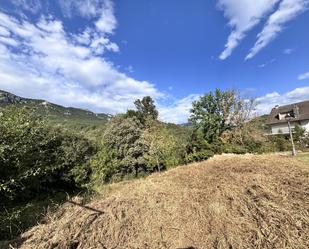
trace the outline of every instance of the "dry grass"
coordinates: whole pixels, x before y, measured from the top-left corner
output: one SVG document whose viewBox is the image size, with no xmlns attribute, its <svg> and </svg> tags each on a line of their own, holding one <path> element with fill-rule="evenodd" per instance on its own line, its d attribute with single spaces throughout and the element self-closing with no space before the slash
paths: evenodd
<svg viewBox="0 0 309 249">
<path fill-rule="evenodd" d="M 37 226 L 22 235 L 20 239 L 20 248 L 84 248 L 88 249 L 103 248 L 107 249 L 116 248 L 265 248 L 309 248 L 309 164 L 294 159 L 278 155 L 266 155 L 262 156 L 246 155 L 242 156 L 222 155 L 205 162 L 177 168 L 161 174 L 155 174 L 145 179 L 109 186 L 112 190 L 104 196 L 93 201 L 83 207 L 72 203 L 67 203 L 55 214 L 47 219 L 46 223 Z"/>
</svg>

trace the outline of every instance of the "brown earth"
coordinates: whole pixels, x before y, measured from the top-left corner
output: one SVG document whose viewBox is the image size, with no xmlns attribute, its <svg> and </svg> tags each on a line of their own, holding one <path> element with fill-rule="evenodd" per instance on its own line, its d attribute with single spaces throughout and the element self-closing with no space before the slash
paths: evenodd
<svg viewBox="0 0 309 249">
<path fill-rule="evenodd" d="M 22 235 L 17 244 L 12 242 L 11 248 L 68 248 L 73 249 L 80 248 L 91 249 L 162 248 L 290 248 L 305 249 L 309 248 L 309 164 L 286 156 L 274 155 L 257 156 L 253 155 L 224 155 L 215 157 L 207 161 L 177 168 L 160 174 L 155 174 L 143 179 L 111 185 L 109 193 L 98 197 L 86 205 L 80 205 L 75 201 L 69 202 L 62 206 L 59 211 L 48 217 L 45 223 L 37 226 Z"/>
</svg>

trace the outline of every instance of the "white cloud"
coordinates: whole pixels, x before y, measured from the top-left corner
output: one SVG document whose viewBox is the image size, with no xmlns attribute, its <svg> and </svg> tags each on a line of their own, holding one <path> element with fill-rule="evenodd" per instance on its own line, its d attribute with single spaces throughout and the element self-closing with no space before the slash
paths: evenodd
<svg viewBox="0 0 309 249">
<path fill-rule="evenodd" d="M 4 36 L 5 37 L 10 36 L 10 32 L 4 27 L 0 26 L 0 36 Z"/>
<path fill-rule="evenodd" d="M 304 73 L 298 76 L 298 80 L 302 80 L 309 79 L 309 72 L 305 72 L 307 73 Z"/>
<path fill-rule="evenodd" d="M 95 17 L 98 15 L 98 11 L 101 9 L 103 0 L 58 0 L 61 9 L 64 16 L 70 18 L 71 18 L 76 15 L 79 15 L 83 17 Z"/>
<path fill-rule="evenodd" d="M 287 48 L 283 50 L 283 54 L 288 55 L 292 54 L 294 51 L 294 49 L 292 48 Z"/>
<path fill-rule="evenodd" d="M 258 65 L 259 68 L 263 68 L 275 62 L 277 60 L 274 58 L 262 64 Z"/>
<path fill-rule="evenodd" d="M 89 18 L 92 17 L 99 18 L 95 23 L 97 30 L 98 31 L 103 33 L 112 34 L 117 26 L 117 21 L 114 15 L 114 3 L 110 0 L 59 0 L 60 7 L 65 17 L 71 18 L 76 15 Z M 112 46 L 115 47 L 114 43 Z"/>
<path fill-rule="evenodd" d="M 74 34 L 66 32 L 61 21 L 48 17 L 43 16 L 37 23 L 31 23 L 26 18 L 18 19 L 0 12 L 0 27 L 8 32 L 9 37 L 1 37 L 0 42 L 0 89 L 6 90 L 22 96 L 44 99 L 67 106 L 76 106 L 91 109 L 98 112 L 116 113 L 121 112 L 132 106 L 133 101 L 146 95 L 152 96 L 158 99 L 163 96 L 154 85 L 146 81 L 136 80 L 119 71 L 113 64 L 104 57 L 104 51 L 109 50 L 115 51 L 119 49 L 117 45 L 111 42 L 107 35 L 111 30 L 104 33 L 92 28 L 86 28 L 82 33 Z M 19 45 L 16 50 L 11 47 L 18 43 Z"/>
<path fill-rule="evenodd" d="M 302 101 L 309 100 L 309 87 L 303 87 L 301 88 L 297 88 L 291 91 L 281 94 L 277 92 L 269 93 L 256 99 L 258 103 L 257 108 L 257 112 L 260 114 L 266 114 L 270 113 L 271 109 L 277 105 L 283 105 L 300 102 Z"/>
<path fill-rule="evenodd" d="M 246 33 L 259 23 L 273 8 L 279 0 L 223 0 L 218 0 L 218 7 L 224 11 L 224 16 L 229 20 L 228 24 L 232 29 L 232 31 L 228 38 L 224 51 L 220 54 L 219 59 L 223 60 L 230 56 L 233 50 L 238 46 L 241 41 L 246 35 Z"/>
<path fill-rule="evenodd" d="M 71 18 L 76 15 L 89 18 L 92 17 L 98 18 L 99 19 L 94 23 L 98 31 L 109 34 L 112 34 L 117 26 L 117 21 L 114 15 L 114 3 L 110 0 L 59 0 L 60 7 L 64 16 Z"/>
<path fill-rule="evenodd" d="M 15 47 L 18 46 L 19 43 L 15 40 L 9 37 L 1 37 L 0 35 L 0 43 L 1 43 Z"/>
<path fill-rule="evenodd" d="M 113 32 L 117 25 L 117 21 L 114 15 L 113 4 L 113 2 L 106 0 L 108 1 L 104 1 L 104 8 L 101 9 L 100 17 L 96 24 L 97 29 L 104 33 L 108 33 L 109 34 L 113 33 Z"/>
<path fill-rule="evenodd" d="M 128 65 L 130 66 L 126 67 L 126 71 L 128 71 L 130 73 L 134 73 L 134 69 L 132 65 Z"/>
<path fill-rule="evenodd" d="M 42 7 L 40 0 L 12 0 L 12 2 L 16 7 L 21 8 L 24 10 L 34 13 L 36 13 L 40 11 Z"/>
<path fill-rule="evenodd" d="M 198 99 L 201 95 L 197 94 L 192 94 L 182 99 L 174 101 L 175 102 L 171 105 L 167 106 L 158 106 L 159 113 L 160 115 L 160 119 L 166 122 L 180 124 L 188 122 L 188 118 L 190 115 L 190 111 L 192 107 L 192 102 Z"/>
<path fill-rule="evenodd" d="M 274 40 L 277 36 L 283 29 L 285 24 L 295 18 L 300 14 L 307 10 L 309 4 L 309 0 L 282 0 L 279 7 L 268 19 L 262 31 L 257 36 L 258 40 L 257 41 L 246 57 L 246 60 L 252 58 L 262 49 L 267 46 L 270 42 Z"/>
</svg>

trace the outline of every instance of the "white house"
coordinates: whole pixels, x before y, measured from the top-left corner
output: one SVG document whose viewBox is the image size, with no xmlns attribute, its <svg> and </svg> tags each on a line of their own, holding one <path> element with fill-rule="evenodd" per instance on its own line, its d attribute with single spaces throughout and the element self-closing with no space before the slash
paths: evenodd
<svg viewBox="0 0 309 249">
<path fill-rule="evenodd" d="M 271 126 L 271 130 L 272 134 L 288 134 L 289 132 L 288 121 L 290 121 L 291 126 L 292 130 L 297 124 L 305 129 L 308 134 L 309 132 L 309 99 L 308 101 L 282 106 L 277 106 L 273 108 L 268 118 L 267 123 L 267 124 Z"/>
</svg>

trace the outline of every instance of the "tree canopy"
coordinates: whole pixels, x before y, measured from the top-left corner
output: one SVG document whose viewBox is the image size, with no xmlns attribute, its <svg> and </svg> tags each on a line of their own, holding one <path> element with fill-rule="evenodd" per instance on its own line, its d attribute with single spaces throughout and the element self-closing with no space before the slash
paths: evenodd
<svg viewBox="0 0 309 249">
<path fill-rule="evenodd" d="M 134 103 L 136 110 L 128 110 L 126 114 L 127 117 L 131 117 L 134 116 L 138 118 L 143 125 L 146 124 L 147 120 L 157 120 L 158 118 L 158 112 L 154 103 L 154 101 L 150 96 L 146 96 L 141 99 L 137 99 Z"/>
<path fill-rule="evenodd" d="M 194 126 L 196 130 L 200 130 L 202 132 L 204 139 L 210 143 L 218 139 L 223 132 L 231 127 L 231 116 L 233 109 L 235 105 L 235 91 L 223 91 L 216 89 L 215 93 L 211 92 L 203 96 L 197 101 L 193 102 L 191 112 L 190 121 Z"/>
</svg>

